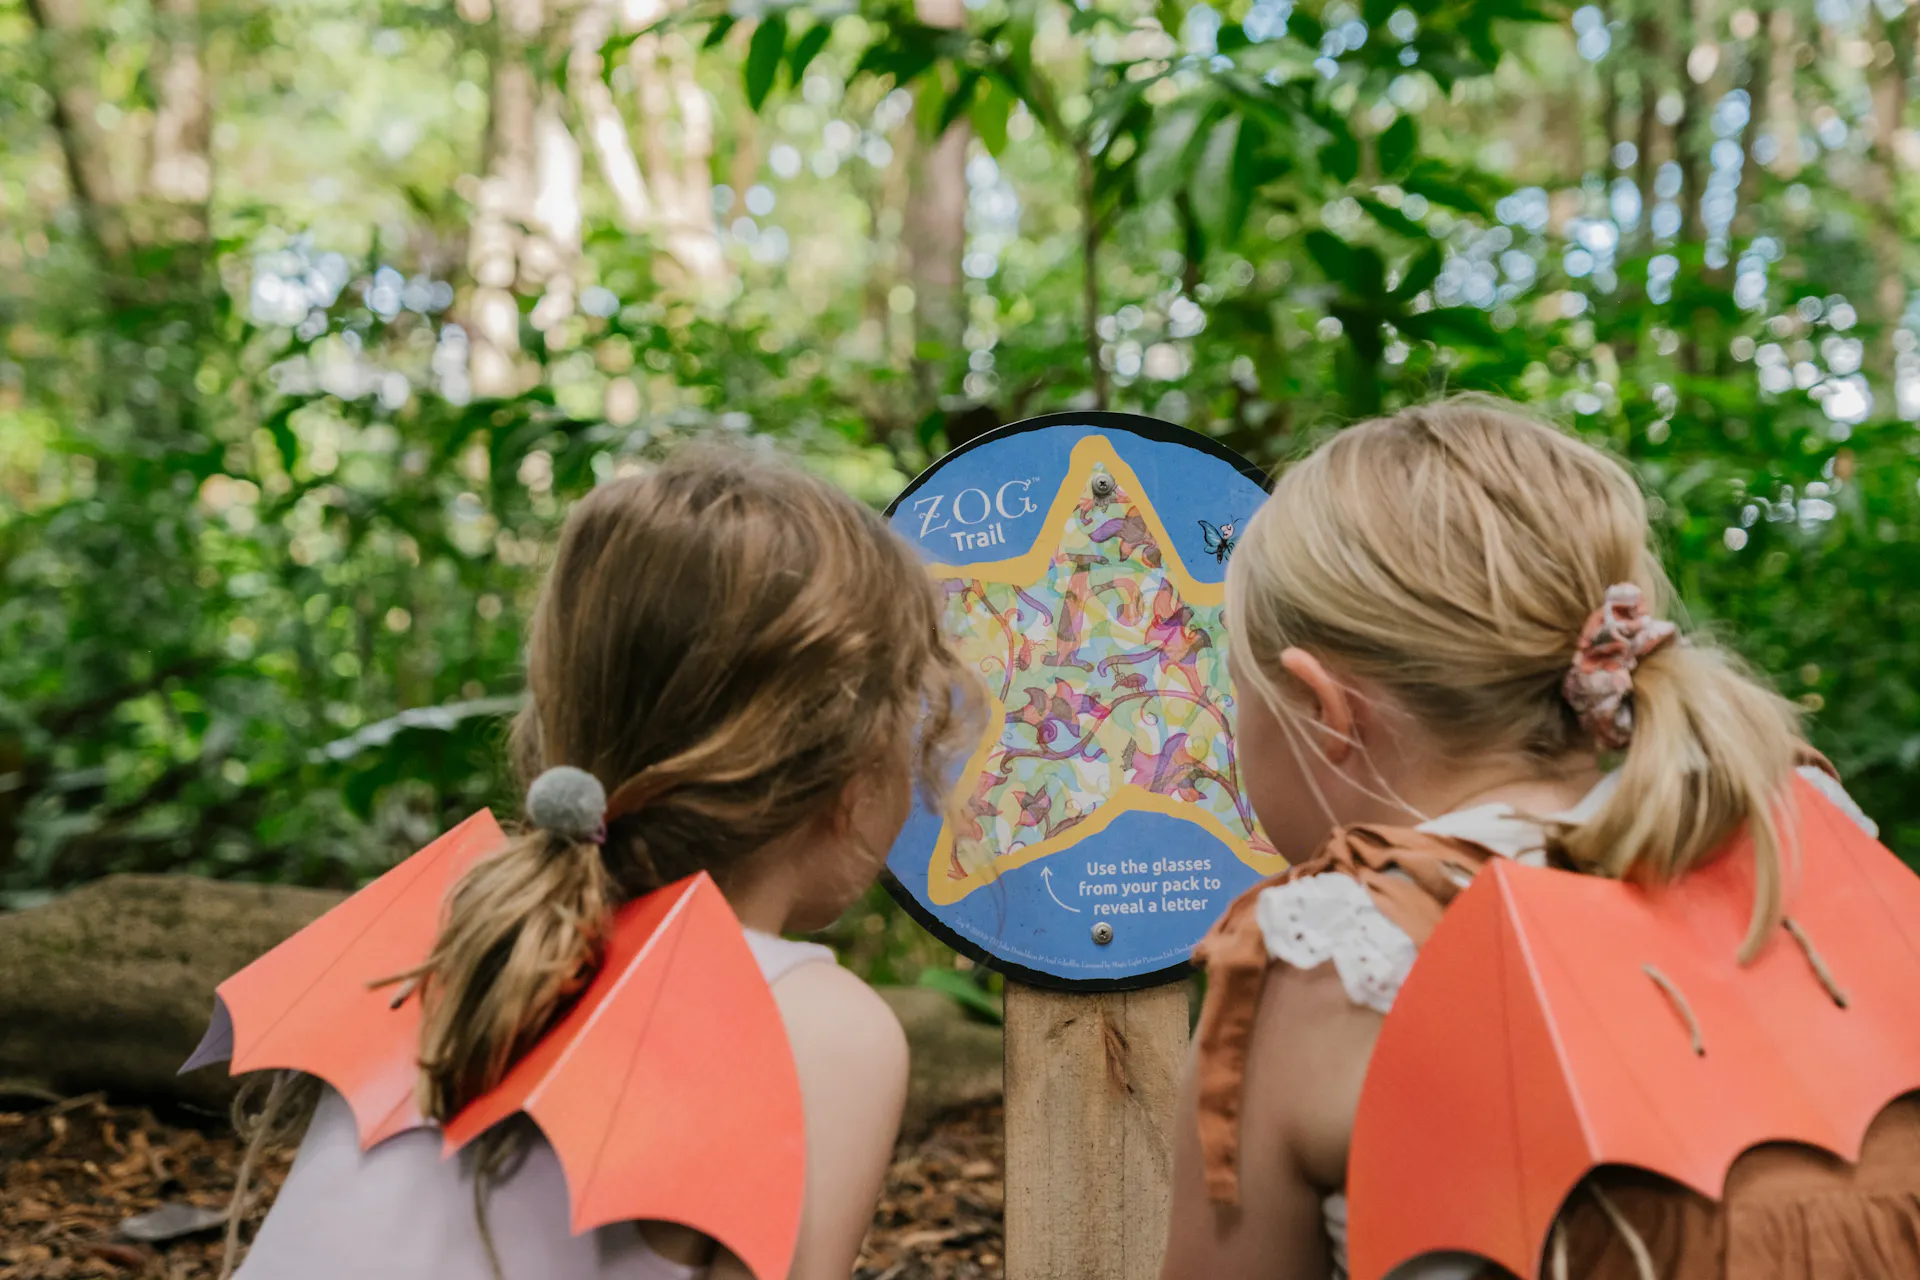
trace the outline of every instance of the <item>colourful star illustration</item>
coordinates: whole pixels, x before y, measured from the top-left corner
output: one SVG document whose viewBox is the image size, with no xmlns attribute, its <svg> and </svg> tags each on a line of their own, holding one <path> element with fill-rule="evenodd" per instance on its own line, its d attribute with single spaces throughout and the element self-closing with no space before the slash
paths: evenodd
<svg viewBox="0 0 1920 1280">
<path fill-rule="evenodd" d="M 965 659 L 985 676 L 997 710 L 984 741 L 962 772 L 965 818 L 945 825 L 931 855 L 928 893 L 936 905 L 954 904 L 997 875 L 1072 847 L 1130 812 L 1153 812 L 1195 822 L 1263 877 L 1287 866 L 1264 837 L 1240 790 L 1231 730 L 1222 584 L 1197 581 L 1187 570 L 1137 478 L 1106 439 L 1096 433 L 1079 441 L 1032 551 L 1002 561 L 930 569 L 945 591 L 945 623 Z"/>
</svg>

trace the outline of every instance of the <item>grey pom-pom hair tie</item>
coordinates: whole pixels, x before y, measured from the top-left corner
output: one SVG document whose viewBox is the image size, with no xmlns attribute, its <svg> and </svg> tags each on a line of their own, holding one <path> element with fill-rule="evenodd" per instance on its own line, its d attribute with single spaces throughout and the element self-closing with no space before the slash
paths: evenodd
<svg viewBox="0 0 1920 1280">
<path fill-rule="evenodd" d="M 597 778 L 582 769 L 563 765 L 547 769 L 537 776 L 529 788 L 525 800 L 526 817 L 534 827 L 567 839 L 604 843 L 606 836 L 605 814 L 607 802 L 605 789 Z"/>
</svg>

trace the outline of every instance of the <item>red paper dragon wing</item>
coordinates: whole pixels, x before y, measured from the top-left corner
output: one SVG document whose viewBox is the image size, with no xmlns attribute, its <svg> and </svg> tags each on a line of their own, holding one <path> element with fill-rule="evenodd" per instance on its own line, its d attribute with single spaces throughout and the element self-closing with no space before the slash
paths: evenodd
<svg viewBox="0 0 1920 1280">
<path fill-rule="evenodd" d="M 233 1075 L 267 1069 L 295 1069 L 317 1076 L 339 1091 L 352 1108 L 363 1149 L 424 1122 L 415 1103 L 420 1010 L 414 999 L 393 1007 L 394 987 L 375 989 L 373 984 L 419 966 L 430 952 L 447 893 L 471 864 L 502 847 L 506 837 L 489 812 L 480 811 L 218 986 L 212 1026 L 181 1072 L 230 1058 Z"/>
<path fill-rule="evenodd" d="M 544 1131 L 567 1174 L 575 1233 L 628 1218 L 662 1220 L 690 1226 L 730 1249 L 761 1280 L 786 1277 L 797 1237 L 804 1186 L 804 1126 L 798 1078 L 780 1013 L 735 917 L 711 879 L 704 872 L 625 907 L 600 976 L 586 994 L 493 1091 L 456 1116 L 445 1132 L 450 1152 L 517 1110 L 528 1112 Z"/>
<path fill-rule="evenodd" d="M 1440 1249 L 1478 1253 L 1523 1276 L 1537 1275 L 1543 1243 L 1564 1198 L 1596 1165 L 1620 1164 L 1649 1169 L 1717 1199 L 1737 1155 L 1757 1143 L 1794 1140 L 1855 1160 L 1871 1120 L 1889 1101 L 1920 1086 L 1920 880 L 1810 787 L 1795 783 L 1798 871 L 1786 894 L 1790 914 L 1813 952 L 1783 934 L 1748 967 L 1735 961 L 1753 904 L 1751 846 L 1743 839 L 1712 863 L 1658 894 L 1594 878 L 1495 862 L 1453 904 L 1421 954 L 1376 1043 L 1356 1118 L 1349 1169 L 1351 1275 L 1376 1280 L 1407 1259 Z"/>
<path fill-rule="evenodd" d="M 804 1130 L 798 1080 L 780 1013 L 736 918 L 709 877 L 702 873 L 638 899 L 620 910 L 600 973 L 574 1006 L 495 1088 L 454 1117 L 445 1134 L 449 1153 L 515 1112 L 526 1111 L 543 1130 L 566 1173 L 574 1232 L 624 1220 L 662 1220 L 688 1225 L 727 1246 L 761 1280 L 786 1276 L 797 1237 L 804 1186 Z M 342 1093 L 354 1112 L 362 1149 L 424 1123 L 414 1102 L 420 1017 L 417 999 L 392 1007 L 393 990 L 369 985 L 421 964 L 432 946 L 448 891 L 473 862 L 500 848 L 506 838 L 488 813 L 477 814 L 221 985 L 211 1029 L 183 1072 L 231 1056 L 233 1072 L 291 1068 L 318 1076 Z"/>
</svg>

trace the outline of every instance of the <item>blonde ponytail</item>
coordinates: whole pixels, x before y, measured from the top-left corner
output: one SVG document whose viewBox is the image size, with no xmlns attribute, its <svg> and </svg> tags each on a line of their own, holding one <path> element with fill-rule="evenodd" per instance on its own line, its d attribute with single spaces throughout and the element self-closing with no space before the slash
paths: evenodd
<svg viewBox="0 0 1920 1280">
<path fill-rule="evenodd" d="M 1620 762 L 1614 791 L 1594 816 L 1562 833 L 1561 846 L 1574 863 L 1609 876 L 1661 882 L 1674 879 L 1718 851 L 1729 835 L 1745 823 L 1754 845 L 1755 903 L 1741 958 L 1750 961 L 1781 924 L 1784 864 L 1790 853 L 1780 810 L 1787 797 L 1784 787 L 1801 749 L 1797 707 L 1751 679 L 1729 654 L 1705 645 L 1668 646 L 1644 659 L 1633 676 L 1633 737 Z"/>
<path fill-rule="evenodd" d="M 1386 689 L 1449 756 L 1511 761 L 1543 777 L 1593 763 L 1604 749 L 1562 692 L 1589 619 L 1617 584 L 1630 584 L 1659 610 L 1673 595 L 1650 542 L 1644 499 L 1624 467 L 1598 450 L 1497 400 L 1463 397 L 1348 428 L 1290 470 L 1246 529 L 1229 567 L 1228 616 L 1255 690 L 1285 718 L 1280 653 L 1292 645 L 1322 654 L 1348 673 Z M 1734 657 L 1696 637 L 1651 648 L 1632 671 L 1631 730 L 1610 795 L 1595 815 L 1560 836 L 1564 854 L 1583 869 L 1619 878 L 1669 881 L 1712 857 L 1745 823 L 1755 846 L 1756 896 L 1742 959 L 1751 959 L 1782 923 L 1787 785 L 1801 748 L 1797 708 L 1756 681 Z"/>
</svg>

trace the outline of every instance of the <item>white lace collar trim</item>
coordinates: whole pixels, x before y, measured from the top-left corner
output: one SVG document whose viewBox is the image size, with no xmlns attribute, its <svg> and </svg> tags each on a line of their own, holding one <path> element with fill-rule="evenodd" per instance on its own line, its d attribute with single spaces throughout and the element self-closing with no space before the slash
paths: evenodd
<svg viewBox="0 0 1920 1280">
<path fill-rule="evenodd" d="M 1350 998 L 1358 1005 L 1387 1013 L 1418 953 L 1411 939 L 1381 913 L 1359 881 L 1343 874 L 1313 876 L 1264 890 L 1256 901 L 1255 912 L 1270 957 L 1305 970 L 1332 961 Z M 1618 779 L 1609 774 L 1571 809 L 1543 817 L 1525 816 L 1506 803 L 1491 803 L 1445 814 L 1419 825 L 1421 831 L 1471 840 L 1497 854 L 1527 865 L 1545 865 L 1549 824 L 1575 825 L 1593 816 L 1612 793 Z"/>
<path fill-rule="evenodd" d="M 1420 831 L 1470 840 L 1501 856 L 1529 863 L 1544 862 L 1549 825 L 1573 826 L 1585 822 L 1604 805 L 1618 785 L 1617 773 L 1608 773 L 1574 807 L 1540 818 L 1521 814 L 1505 802 L 1494 802 L 1448 813 L 1417 825 Z"/>
<path fill-rule="evenodd" d="M 1353 1002 L 1386 1014 L 1413 963 L 1417 950 L 1408 936 L 1381 913 L 1364 887 L 1351 876 L 1327 873 L 1264 889 L 1256 901 L 1256 916 L 1271 958 L 1305 970 L 1332 961 Z M 1593 817 L 1618 785 L 1617 774 L 1608 774 L 1573 808 L 1541 818 L 1522 815 L 1505 803 L 1494 803 L 1449 813 L 1419 825 L 1419 830 L 1471 840 L 1497 854 L 1527 865 L 1545 865 L 1548 824 L 1576 825 Z M 1802 767 L 1797 773 L 1830 799 L 1871 836 L 1878 830 L 1830 776 L 1816 768 Z"/>
</svg>

